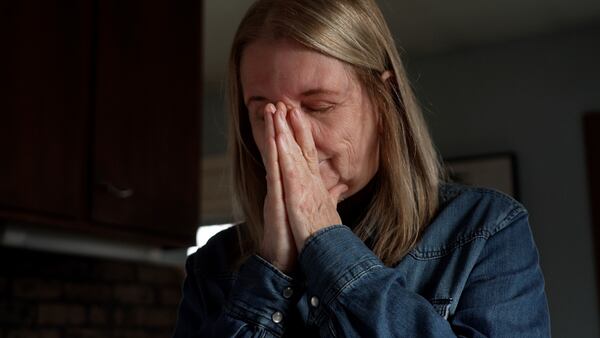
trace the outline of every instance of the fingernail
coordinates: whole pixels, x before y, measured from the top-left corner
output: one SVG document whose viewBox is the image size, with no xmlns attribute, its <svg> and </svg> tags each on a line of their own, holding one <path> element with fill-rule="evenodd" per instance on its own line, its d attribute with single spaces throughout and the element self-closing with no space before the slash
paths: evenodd
<svg viewBox="0 0 600 338">
<path fill-rule="evenodd" d="M 272 113 L 270 114 L 274 114 L 276 111 L 276 107 L 272 103 L 268 103 L 266 107 L 267 112 Z"/>
<path fill-rule="evenodd" d="M 277 102 L 277 105 L 276 106 L 278 110 L 281 110 L 285 112 L 286 110 L 286 105 L 282 102 Z"/>
</svg>

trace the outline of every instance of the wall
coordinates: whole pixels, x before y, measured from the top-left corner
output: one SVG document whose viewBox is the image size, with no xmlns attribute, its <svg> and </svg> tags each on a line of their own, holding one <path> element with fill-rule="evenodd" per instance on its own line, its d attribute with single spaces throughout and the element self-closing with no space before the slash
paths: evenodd
<svg viewBox="0 0 600 338">
<path fill-rule="evenodd" d="M 0 332 L 0 337 L 41 338 L 68 337 L 79 338 L 147 338 L 170 337 L 175 323 L 183 273 L 182 269 L 145 264 L 136 264 L 122 261 L 56 254 L 46 252 L 0 247 Z"/>
<path fill-rule="evenodd" d="M 600 110 L 600 27 L 596 26 L 560 34 L 462 50 L 444 54 L 410 60 L 408 67 L 422 102 L 436 143 L 443 156 L 450 157 L 506 151 L 514 151 L 518 158 L 518 172 L 522 200 L 530 212 L 530 220 L 541 258 L 551 310 L 553 335 L 557 337 L 598 337 L 598 311 L 593 249 L 582 131 L 582 113 L 593 110 Z"/>
<path fill-rule="evenodd" d="M 227 151 L 227 125 L 226 108 L 224 103 L 226 90 L 223 83 L 206 82 L 204 88 L 204 92 L 202 126 L 202 148 L 203 156 L 216 156 L 221 155 Z"/>
</svg>

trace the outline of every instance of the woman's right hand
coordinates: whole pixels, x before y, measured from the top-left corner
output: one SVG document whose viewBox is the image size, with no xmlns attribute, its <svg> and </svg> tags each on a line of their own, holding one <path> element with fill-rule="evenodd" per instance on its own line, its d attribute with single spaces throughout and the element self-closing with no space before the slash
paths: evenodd
<svg viewBox="0 0 600 338">
<path fill-rule="evenodd" d="M 289 225 L 284 200 L 283 189 L 279 165 L 277 148 L 275 139 L 274 116 L 276 111 L 281 110 L 284 114 L 288 111 L 284 103 L 278 102 L 276 106 L 271 103 L 267 104 L 264 110 L 265 140 L 263 152 L 262 156 L 267 175 L 266 174 L 267 191 L 264 206 L 264 226 L 262 242 L 258 254 L 282 271 L 288 273 L 293 270 L 296 264 L 297 254 L 297 250 L 294 238 Z"/>
</svg>

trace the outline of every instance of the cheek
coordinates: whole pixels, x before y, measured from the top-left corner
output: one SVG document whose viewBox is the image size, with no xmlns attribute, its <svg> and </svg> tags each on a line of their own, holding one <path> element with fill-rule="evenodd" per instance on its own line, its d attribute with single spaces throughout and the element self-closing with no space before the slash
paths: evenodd
<svg viewBox="0 0 600 338">
<path fill-rule="evenodd" d="M 313 135 L 320 158 L 328 159 L 326 167 L 322 169 L 322 174 L 328 172 L 331 176 L 334 171 L 336 175 L 344 177 L 348 175 L 353 166 L 352 163 L 356 163 L 356 156 L 353 141 L 354 135 L 347 132 L 343 122 L 338 120 L 338 122 L 329 126 L 323 125 L 319 128 L 313 128 Z"/>
<path fill-rule="evenodd" d="M 333 156 L 335 152 L 339 149 L 339 142 L 341 139 L 339 134 L 340 130 L 337 120 L 329 121 L 328 120 L 322 121 L 315 119 L 313 119 L 310 124 L 312 134 L 316 147 L 319 152 L 321 157 L 327 158 Z"/>
<path fill-rule="evenodd" d="M 370 121 L 364 121 L 360 123 L 354 123 L 357 121 L 348 121 L 339 123 L 327 133 L 331 136 L 324 139 L 322 143 L 322 150 L 332 156 L 331 160 L 333 169 L 346 179 L 350 179 L 359 174 L 365 169 L 372 165 L 372 159 L 377 157 L 377 149 L 373 145 L 377 144 L 376 140 L 377 136 L 375 131 Z"/>
</svg>

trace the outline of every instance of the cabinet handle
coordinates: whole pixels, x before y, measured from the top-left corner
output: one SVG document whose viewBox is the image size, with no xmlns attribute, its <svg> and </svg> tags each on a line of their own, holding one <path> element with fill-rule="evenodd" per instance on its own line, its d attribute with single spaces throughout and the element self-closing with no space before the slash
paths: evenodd
<svg viewBox="0 0 600 338">
<path fill-rule="evenodd" d="M 121 199 L 125 199 L 130 197 L 134 194 L 134 190 L 129 188 L 121 189 L 112 184 L 108 182 L 100 182 L 99 185 L 105 187 L 108 192 L 112 195 L 116 197 Z"/>
</svg>

